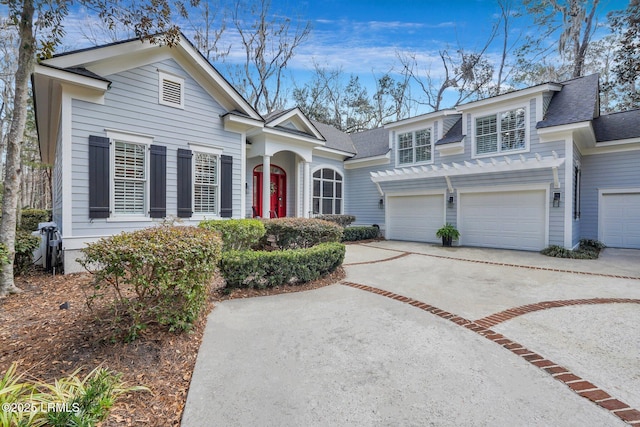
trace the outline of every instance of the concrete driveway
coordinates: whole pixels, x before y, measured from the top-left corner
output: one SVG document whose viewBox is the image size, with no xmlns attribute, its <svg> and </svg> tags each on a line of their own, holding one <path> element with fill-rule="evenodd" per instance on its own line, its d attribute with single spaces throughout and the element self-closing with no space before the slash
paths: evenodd
<svg viewBox="0 0 640 427">
<path fill-rule="evenodd" d="M 445 248 L 424 244 L 388 241 L 347 246 L 345 281 L 312 291 L 220 303 L 210 315 L 196 365 L 182 421 L 182 426 L 328 426 L 426 426 L 526 426 L 626 425 L 640 420 L 640 251 L 606 249 L 598 261 L 552 259 L 535 253 L 468 248 Z"/>
</svg>

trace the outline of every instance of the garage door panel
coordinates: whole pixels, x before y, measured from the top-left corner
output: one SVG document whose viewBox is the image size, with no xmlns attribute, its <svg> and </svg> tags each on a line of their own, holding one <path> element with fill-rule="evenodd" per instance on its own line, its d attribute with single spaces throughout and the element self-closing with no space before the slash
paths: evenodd
<svg viewBox="0 0 640 427">
<path fill-rule="evenodd" d="M 463 193 L 460 197 L 460 214 L 459 227 L 461 234 L 461 243 L 465 245 L 528 250 L 539 250 L 545 247 L 546 213 L 546 192 L 542 190 L 524 191 Z"/>
<path fill-rule="evenodd" d="M 427 242 L 436 242 L 435 231 L 443 225 L 444 211 L 444 195 L 422 195 L 420 196 L 392 196 L 388 197 L 387 204 L 389 219 L 389 232 L 387 238 L 395 240 L 401 240 Z"/>
<path fill-rule="evenodd" d="M 601 240 L 608 246 L 612 247 L 640 249 L 640 193 L 623 193 L 621 194 L 606 194 L 602 196 L 601 217 Z"/>
</svg>

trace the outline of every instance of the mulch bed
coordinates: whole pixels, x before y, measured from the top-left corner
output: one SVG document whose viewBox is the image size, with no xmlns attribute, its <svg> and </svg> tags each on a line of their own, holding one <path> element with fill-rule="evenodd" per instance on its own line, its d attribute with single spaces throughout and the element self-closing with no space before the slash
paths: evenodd
<svg viewBox="0 0 640 427">
<path fill-rule="evenodd" d="M 106 301 L 97 300 L 92 303 L 92 310 L 87 306 L 86 299 L 91 289 L 92 277 L 88 274 L 74 274 L 53 276 L 42 272 L 32 272 L 16 279 L 16 283 L 24 292 L 0 300 L 0 372 L 5 372 L 14 361 L 18 364 L 18 373 L 25 372 L 31 377 L 48 381 L 68 375 L 80 367 L 82 377 L 99 365 L 121 374 L 128 385 L 143 385 L 149 387 L 152 392 L 136 392 L 123 397 L 116 402 L 103 426 L 179 426 L 191 378 L 206 322 L 206 315 L 202 316 L 190 332 L 181 334 L 168 333 L 159 328 L 148 328 L 139 339 L 131 343 L 114 342 L 111 338 L 114 332 L 109 325 L 97 320 L 107 307 Z M 269 289 L 237 289 L 225 292 L 221 278 L 215 281 L 205 313 L 210 313 L 217 301 L 269 295 L 314 289 L 340 281 L 345 275 L 341 268 L 329 276 L 307 284 L 277 287 Z M 68 303 L 68 309 L 59 308 L 64 303 Z"/>
</svg>

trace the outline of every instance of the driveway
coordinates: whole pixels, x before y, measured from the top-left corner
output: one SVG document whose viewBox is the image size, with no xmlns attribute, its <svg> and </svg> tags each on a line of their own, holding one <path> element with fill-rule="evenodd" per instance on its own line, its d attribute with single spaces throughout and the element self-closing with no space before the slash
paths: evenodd
<svg viewBox="0 0 640 427">
<path fill-rule="evenodd" d="M 598 261 L 552 259 L 536 253 L 469 248 L 445 248 L 424 244 L 387 241 L 347 246 L 345 281 L 313 291 L 222 302 L 210 314 L 183 416 L 182 426 L 229 425 L 292 426 L 366 426 L 401 425 L 406 426 L 623 425 L 640 421 L 640 269 L 640 251 L 606 249 Z"/>
</svg>

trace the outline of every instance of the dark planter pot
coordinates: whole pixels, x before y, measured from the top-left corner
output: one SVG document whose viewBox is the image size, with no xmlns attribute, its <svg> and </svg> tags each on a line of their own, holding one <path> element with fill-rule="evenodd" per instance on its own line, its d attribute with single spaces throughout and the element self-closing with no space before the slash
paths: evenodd
<svg viewBox="0 0 640 427">
<path fill-rule="evenodd" d="M 445 246 L 451 247 L 452 245 L 452 237 L 448 237 L 444 236 L 442 238 L 442 245 Z"/>
</svg>

